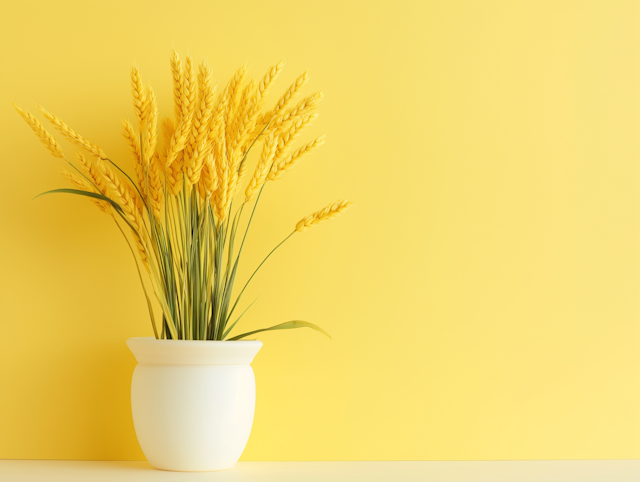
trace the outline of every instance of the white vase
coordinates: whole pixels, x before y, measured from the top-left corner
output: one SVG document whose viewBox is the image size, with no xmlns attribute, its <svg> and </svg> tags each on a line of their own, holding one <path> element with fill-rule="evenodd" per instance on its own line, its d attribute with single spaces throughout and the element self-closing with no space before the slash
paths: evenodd
<svg viewBox="0 0 640 482">
<path fill-rule="evenodd" d="M 262 341 L 205 341 L 165 340 L 137 337 L 126 340 L 138 363 L 132 377 L 131 402 L 134 427 L 140 446 L 150 464 L 157 469 L 176 471 L 211 471 L 227 469 L 234 466 L 245 448 L 253 423 L 255 404 L 255 377 L 250 364 L 262 346 Z"/>
</svg>

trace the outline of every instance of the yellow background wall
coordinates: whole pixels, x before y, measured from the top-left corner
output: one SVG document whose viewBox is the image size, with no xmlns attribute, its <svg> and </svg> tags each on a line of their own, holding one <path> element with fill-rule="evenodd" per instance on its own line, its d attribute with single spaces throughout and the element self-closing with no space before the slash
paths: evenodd
<svg viewBox="0 0 640 482">
<path fill-rule="evenodd" d="M 129 382 L 135 362 L 124 340 L 153 333 L 130 254 L 116 229 L 86 201 L 70 197 L 30 198 L 46 190 L 64 186 L 56 165 L 11 107 L 11 100 L 33 111 L 40 102 L 117 159 L 128 159 L 118 119 L 132 116 L 128 74 L 134 59 L 159 96 L 161 112 L 172 113 L 168 57 L 172 45 L 200 61 L 206 54 L 223 84 L 244 61 L 255 78 L 282 57 L 289 63 L 277 86 L 280 92 L 305 68 L 313 75 L 306 92 L 323 89 L 326 95 L 321 118 L 303 140 L 328 132 L 327 145 L 267 192 L 253 231 L 245 267 L 254 265 L 301 217 L 339 197 L 351 197 L 358 206 L 338 220 L 297 237 L 258 276 L 250 294 L 263 293 L 243 325 L 248 329 L 297 318 L 317 322 L 335 337 L 332 342 L 309 330 L 260 335 L 266 345 L 255 361 L 258 400 L 255 424 L 243 460 L 364 460 L 640 458 L 640 3 L 629 1 L 377 1 L 111 2 L 3 2 L 0 14 L 2 65 L 0 80 L 1 173 L 0 178 L 0 458 L 142 459 L 130 417 Z"/>
</svg>

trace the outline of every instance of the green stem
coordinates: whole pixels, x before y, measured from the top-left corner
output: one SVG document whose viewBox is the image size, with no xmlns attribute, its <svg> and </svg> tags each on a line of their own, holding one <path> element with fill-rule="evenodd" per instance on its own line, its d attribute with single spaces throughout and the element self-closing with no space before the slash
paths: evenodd
<svg viewBox="0 0 640 482">
<path fill-rule="evenodd" d="M 283 244 L 292 236 L 294 235 L 296 231 L 294 231 L 290 234 L 273 249 L 265 258 L 256 269 L 251 276 L 247 282 L 238 296 L 231 311 L 228 316 L 230 317 L 242 295 L 253 278 L 258 271 L 262 266 L 277 249 Z"/>
</svg>

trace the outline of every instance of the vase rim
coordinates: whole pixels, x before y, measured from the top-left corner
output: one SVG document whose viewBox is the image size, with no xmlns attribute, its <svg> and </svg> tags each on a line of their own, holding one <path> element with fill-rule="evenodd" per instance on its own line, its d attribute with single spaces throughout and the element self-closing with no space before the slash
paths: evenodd
<svg viewBox="0 0 640 482">
<path fill-rule="evenodd" d="M 142 342 L 161 343 L 169 343 L 173 344 L 182 343 L 194 344 L 196 343 L 207 344 L 216 343 L 214 344 L 227 343 L 235 343 L 237 342 L 257 344 L 263 345 L 260 340 L 183 340 L 161 339 L 157 339 L 151 336 L 152 337 L 132 337 L 127 340 L 134 340 Z"/>
<path fill-rule="evenodd" d="M 133 337 L 128 339 L 126 343 L 138 362 L 143 365 L 245 365 L 251 363 L 263 344 L 260 340 L 236 340 L 232 341 L 214 340 L 159 340 L 152 337 Z"/>
</svg>

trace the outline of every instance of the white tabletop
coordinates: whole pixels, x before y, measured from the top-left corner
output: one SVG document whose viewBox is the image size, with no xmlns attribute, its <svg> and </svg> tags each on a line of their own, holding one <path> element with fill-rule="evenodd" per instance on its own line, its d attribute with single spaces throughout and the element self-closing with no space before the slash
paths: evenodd
<svg viewBox="0 0 640 482">
<path fill-rule="evenodd" d="M 29 482 L 52 481 L 56 482 L 147 481 L 292 482 L 342 482 L 400 482 L 409 481 L 434 482 L 640 482 L 640 460 L 596 461 L 548 461 L 454 462 L 240 462 L 232 469 L 220 472 L 196 473 L 165 472 L 152 469 L 148 462 L 90 461 L 48 461 L 0 460 L 0 482 Z"/>
</svg>

